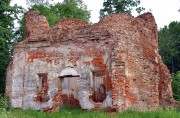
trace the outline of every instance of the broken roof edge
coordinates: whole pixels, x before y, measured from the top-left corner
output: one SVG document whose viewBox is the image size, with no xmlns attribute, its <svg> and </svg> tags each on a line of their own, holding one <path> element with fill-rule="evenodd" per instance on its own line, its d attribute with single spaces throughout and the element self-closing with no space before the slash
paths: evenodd
<svg viewBox="0 0 180 118">
<path fill-rule="evenodd" d="M 52 36 L 50 35 L 58 35 L 54 37 L 60 38 L 61 36 L 59 35 L 69 34 L 69 29 L 71 33 L 72 32 L 76 32 L 79 30 L 83 30 L 78 32 L 85 33 L 85 34 L 88 33 L 84 30 L 88 29 L 92 30 L 102 30 L 103 33 L 105 30 L 109 32 L 111 29 L 106 28 L 106 25 L 119 24 L 125 23 L 131 24 L 135 22 L 139 22 L 136 24 L 140 24 L 145 26 L 147 28 L 154 31 L 154 28 L 157 29 L 157 26 L 154 18 L 152 14 L 153 13 L 148 12 L 140 15 L 136 17 L 133 16 L 128 14 L 122 13 L 111 14 L 106 16 L 99 21 L 99 22 L 92 25 L 89 25 L 87 21 L 82 20 L 73 18 L 67 18 L 61 19 L 51 28 L 50 29 L 49 24 L 45 16 L 41 15 L 40 13 L 36 11 L 31 10 L 26 13 L 25 22 L 25 36 L 24 40 L 34 41 L 38 41 L 42 40 L 42 37 L 44 41 L 45 40 L 51 39 Z M 153 22 L 154 26 L 150 26 L 147 24 L 153 24 L 148 22 Z M 142 20 L 145 23 L 143 24 L 141 23 Z"/>
<path fill-rule="evenodd" d="M 76 29 L 80 27 L 84 27 L 89 26 L 88 22 L 87 21 L 73 18 L 64 18 L 57 21 L 55 25 L 51 28 L 49 27 L 49 23 L 45 16 L 41 15 L 38 11 L 34 10 L 29 10 L 29 11 L 25 13 L 25 35 L 24 40 L 28 39 L 29 37 L 34 38 L 38 36 L 45 35 L 43 34 L 48 34 L 49 31 L 54 29 L 63 30 L 72 29 Z"/>
</svg>

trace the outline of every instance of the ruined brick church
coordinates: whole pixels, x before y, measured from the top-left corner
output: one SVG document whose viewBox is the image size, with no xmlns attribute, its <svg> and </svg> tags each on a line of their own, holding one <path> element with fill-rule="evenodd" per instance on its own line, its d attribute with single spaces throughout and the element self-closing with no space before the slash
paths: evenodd
<svg viewBox="0 0 180 118">
<path fill-rule="evenodd" d="M 26 13 L 25 20 L 25 35 L 24 40 L 20 42 L 14 47 L 13 58 L 7 69 L 6 95 L 9 96 L 12 107 L 26 109 L 34 109 L 48 111 L 54 111 L 65 106 L 79 106 L 83 109 L 101 109 L 109 107 L 121 111 L 130 108 L 140 109 L 142 110 L 170 106 L 175 103 L 172 97 L 171 78 L 169 71 L 162 61 L 158 51 L 158 37 L 157 26 L 151 13 L 146 13 L 136 17 L 125 14 L 115 14 L 107 16 L 94 25 L 90 25 L 85 21 L 74 19 L 63 19 L 56 23 L 54 27 L 50 28 L 47 19 L 35 11 L 30 11 Z"/>
</svg>

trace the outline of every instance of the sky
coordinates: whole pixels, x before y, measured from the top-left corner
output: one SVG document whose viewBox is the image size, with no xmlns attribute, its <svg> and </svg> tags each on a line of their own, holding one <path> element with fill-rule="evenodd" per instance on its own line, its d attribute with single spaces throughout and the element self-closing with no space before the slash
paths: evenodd
<svg viewBox="0 0 180 118">
<path fill-rule="evenodd" d="M 140 6 L 144 7 L 146 12 L 150 11 L 154 15 L 158 28 L 158 29 L 162 28 L 166 25 L 168 26 L 170 22 L 175 21 L 180 21 L 180 12 L 178 12 L 178 9 L 180 9 L 180 0 L 141 0 L 141 2 Z M 91 17 L 90 21 L 94 22 L 92 23 L 97 23 L 99 20 L 99 11 L 102 7 L 103 5 L 103 1 L 105 0 L 83 0 L 84 2 L 87 6 L 88 10 L 91 10 Z M 12 4 L 17 4 L 24 7 L 27 7 L 25 1 L 26 0 L 12 0 Z M 64 0 L 54 0 L 54 2 L 61 2 Z M 137 16 L 137 14 L 133 13 L 133 16 Z"/>
</svg>

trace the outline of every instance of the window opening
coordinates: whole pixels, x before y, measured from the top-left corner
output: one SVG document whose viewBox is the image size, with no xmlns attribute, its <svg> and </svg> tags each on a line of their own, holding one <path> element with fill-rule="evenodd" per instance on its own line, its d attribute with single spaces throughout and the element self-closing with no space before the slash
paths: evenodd
<svg viewBox="0 0 180 118">
<path fill-rule="evenodd" d="M 47 73 L 38 73 L 39 79 L 39 85 L 38 89 L 39 89 L 40 94 L 39 98 L 40 96 L 40 101 L 42 102 L 46 102 L 50 99 L 48 95 L 48 80 Z"/>
</svg>

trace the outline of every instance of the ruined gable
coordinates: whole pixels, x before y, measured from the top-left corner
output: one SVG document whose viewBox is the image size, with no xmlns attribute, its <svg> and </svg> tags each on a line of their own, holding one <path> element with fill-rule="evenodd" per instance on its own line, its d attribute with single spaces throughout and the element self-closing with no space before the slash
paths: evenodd
<svg viewBox="0 0 180 118">
<path fill-rule="evenodd" d="M 114 108 L 119 111 L 130 108 L 141 109 L 148 109 L 157 108 L 163 106 L 172 106 L 175 102 L 172 97 L 171 81 L 171 77 L 167 68 L 163 63 L 158 52 L 158 42 L 157 27 L 154 18 L 150 12 L 136 17 L 136 18 L 126 14 L 115 14 L 107 16 L 99 21 L 100 22 L 91 26 L 86 22 L 76 19 L 65 19 L 58 21 L 53 28 L 49 28 L 46 18 L 34 11 L 30 11 L 26 13 L 25 22 L 25 37 L 23 41 L 18 43 L 14 48 L 13 59 L 7 70 L 7 77 L 6 92 L 7 96 L 10 96 L 12 106 L 15 108 L 21 108 L 25 109 L 30 108 L 48 111 L 53 111 L 63 106 L 81 106 L 82 109 L 97 109 L 109 107 Z"/>
</svg>

